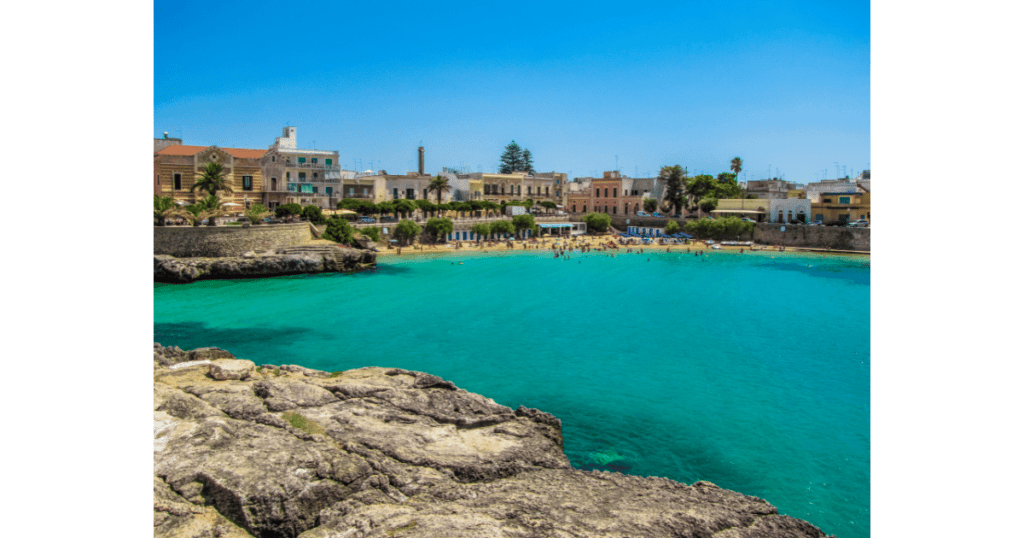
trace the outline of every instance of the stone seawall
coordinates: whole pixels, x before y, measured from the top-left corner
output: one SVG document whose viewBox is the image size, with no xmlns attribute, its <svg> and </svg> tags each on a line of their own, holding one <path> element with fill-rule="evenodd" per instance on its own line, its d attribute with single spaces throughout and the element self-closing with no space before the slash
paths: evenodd
<svg viewBox="0 0 1024 538">
<path fill-rule="evenodd" d="M 285 247 L 301 245 L 313 239 L 312 232 L 308 222 L 288 224 L 269 224 L 246 227 L 236 226 L 197 227 L 187 226 L 154 226 L 154 254 L 175 256 L 180 258 L 191 257 L 228 257 L 239 256 L 250 251 L 273 250 Z"/>
<path fill-rule="evenodd" d="M 773 245 L 778 244 L 791 247 L 828 248 L 835 250 L 860 251 L 869 252 L 871 228 L 855 228 L 828 226 L 785 225 L 769 223 L 759 223 L 755 225 L 753 240 L 759 243 Z"/>
</svg>

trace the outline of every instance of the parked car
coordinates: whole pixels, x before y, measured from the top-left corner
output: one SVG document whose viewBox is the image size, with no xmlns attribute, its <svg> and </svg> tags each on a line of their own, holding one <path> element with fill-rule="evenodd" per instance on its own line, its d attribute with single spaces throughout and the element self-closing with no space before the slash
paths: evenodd
<svg viewBox="0 0 1024 538">
<path fill-rule="evenodd" d="M 635 214 L 639 217 L 647 217 L 652 216 L 647 213 L 643 211 L 639 211 Z"/>
<path fill-rule="evenodd" d="M 652 216 L 655 217 L 664 217 L 666 216 L 658 212 L 654 212 Z"/>
<path fill-rule="evenodd" d="M 748 217 L 744 217 L 740 219 L 745 222 L 756 223 L 756 221 Z"/>
<path fill-rule="evenodd" d="M 375 223 L 376 219 L 372 217 L 365 216 L 361 216 L 363 217 L 360 217 L 360 222 L 363 223 Z"/>
<path fill-rule="evenodd" d="M 815 220 L 817 221 L 812 221 L 807 224 L 810 226 L 822 226 L 823 224 L 824 223 L 820 220 Z"/>
<path fill-rule="evenodd" d="M 869 222 L 865 219 L 858 219 L 858 220 L 851 222 L 846 226 L 850 227 L 867 227 L 869 226 Z"/>
<path fill-rule="evenodd" d="M 380 217 L 380 223 L 393 222 L 397 222 L 397 218 L 390 216 L 384 216 Z"/>
</svg>

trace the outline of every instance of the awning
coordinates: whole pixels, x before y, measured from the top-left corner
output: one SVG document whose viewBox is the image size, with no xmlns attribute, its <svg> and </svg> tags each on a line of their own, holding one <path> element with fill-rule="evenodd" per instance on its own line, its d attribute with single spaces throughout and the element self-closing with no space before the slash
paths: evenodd
<svg viewBox="0 0 1024 538">
<path fill-rule="evenodd" d="M 541 223 L 537 225 L 541 228 L 572 228 L 572 223 Z"/>
<path fill-rule="evenodd" d="M 764 214 L 766 211 L 746 210 L 716 210 L 718 209 L 712 211 L 712 213 L 731 213 L 752 214 Z"/>
</svg>

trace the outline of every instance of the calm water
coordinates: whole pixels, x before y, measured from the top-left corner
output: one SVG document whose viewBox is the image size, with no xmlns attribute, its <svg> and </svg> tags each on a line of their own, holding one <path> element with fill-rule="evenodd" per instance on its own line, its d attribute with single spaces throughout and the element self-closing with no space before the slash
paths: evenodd
<svg viewBox="0 0 1024 538">
<path fill-rule="evenodd" d="M 869 537 L 869 270 L 868 258 L 793 254 L 713 254 L 707 259 L 681 254 L 620 255 L 613 259 L 594 252 L 565 261 L 541 253 L 385 258 L 375 272 L 352 275 L 322 275 L 155 286 L 155 341 L 184 348 L 218 346 L 257 363 L 294 364 L 330 371 L 367 366 L 395 367 L 430 372 L 512 408 L 523 405 L 551 412 L 562 420 L 567 454 L 574 466 L 665 477 L 688 483 L 703 479 L 772 502 L 782 513 L 806 520 L 841 538 Z"/>
</svg>

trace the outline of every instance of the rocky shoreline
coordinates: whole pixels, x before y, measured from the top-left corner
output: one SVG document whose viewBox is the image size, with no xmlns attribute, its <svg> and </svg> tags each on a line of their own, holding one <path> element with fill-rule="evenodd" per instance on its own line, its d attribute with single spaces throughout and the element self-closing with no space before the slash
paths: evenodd
<svg viewBox="0 0 1024 538">
<path fill-rule="evenodd" d="M 375 266 L 377 254 L 374 248 L 347 248 L 329 244 L 289 247 L 273 252 L 250 252 L 237 257 L 197 257 L 179 258 L 168 255 L 154 255 L 154 281 L 168 283 L 184 283 L 208 279 L 252 278 L 328 272 L 356 272 Z"/>
<path fill-rule="evenodd" d="M 352 538 L 409 536 L 622 537 L 824 537 L 811 523 L 781 515 L 768 502 L 700 481 L 690 486 L 667 479 L 572 469 L 563 451 L 561 422 L 551 414 L 523 407 L 513 410 L 428 373 L 373 367 L 330 373 L 292 365 L 256 365 L 215 347 L 185 351 L 154 344 L 154 536 Z"/>
</svg>

